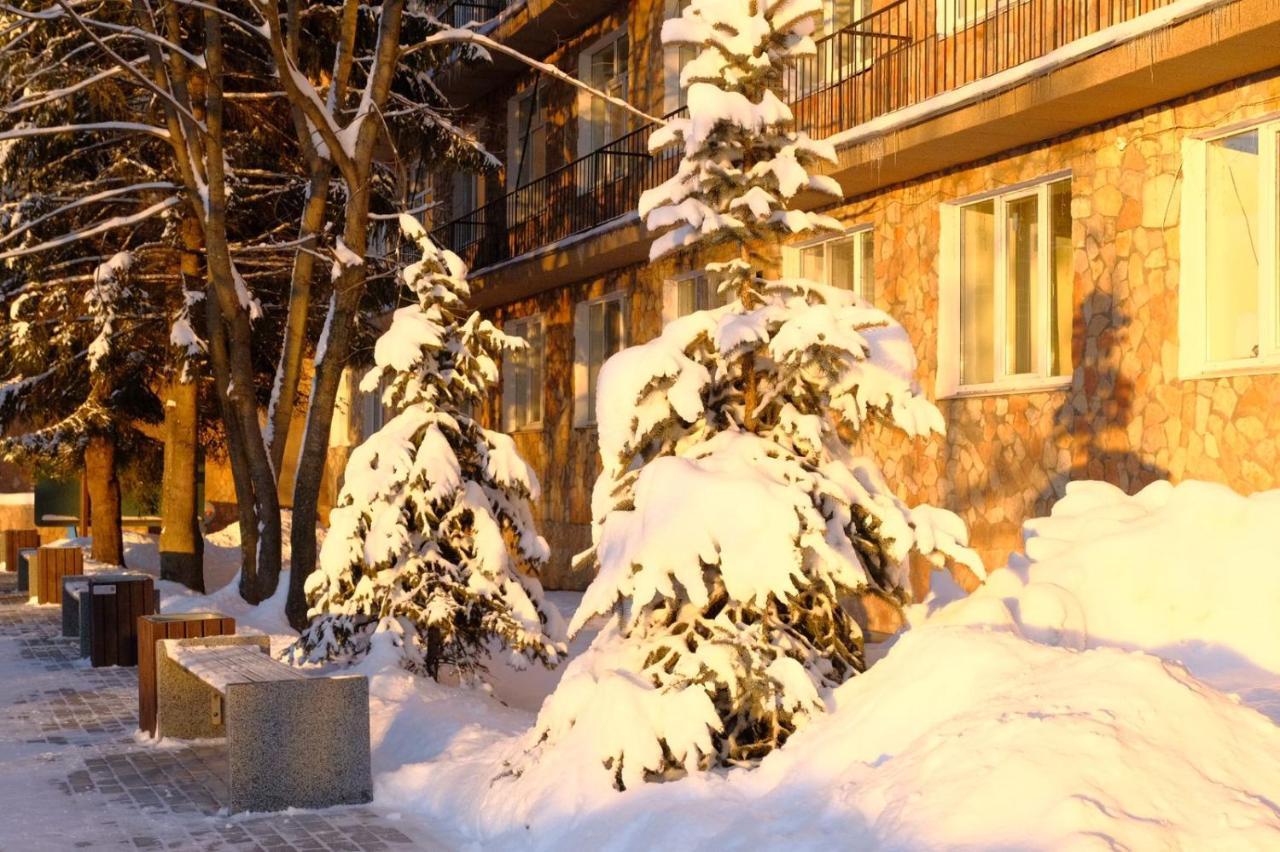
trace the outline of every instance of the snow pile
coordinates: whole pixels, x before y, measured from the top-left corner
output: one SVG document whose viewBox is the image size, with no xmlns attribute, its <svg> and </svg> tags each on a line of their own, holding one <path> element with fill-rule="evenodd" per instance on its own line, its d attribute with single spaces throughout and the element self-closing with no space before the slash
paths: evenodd
<svg viewBox="0 0 1280 852">
<path fill-rule="evenodd" d="M 933 622 L 981 624 L 1013 630 L 1033 640 L 1078 648 L 1116 647 L 1142 650 L 1184 663 L 1196 675 L 1226 689 L 1256 689 L 1267 683 L 1280 689 L 1280 622 L 1274 609 L 1280 598 L 1280 490 L 1243 497 L 1220 485 L 1197 482 L 1152 484 L 1133 498 L 1103 482 L 1070 483 L 1066 497 L 1055 506 L 1051 516 L 1026 523 L 1026 553 L 1012 558 L 1008 570 L 995 572 L 972 598 L 954 603 L 931 616 Z"/>
<path fill-rule="evenodd" d="M 1098 483 L 1075 485 L 1051 518 L 1028 523 L 1028 551 L 972 598 L 941 607 L 936 599 L 912 612 L 915 626 L 863 675 L 821 695 L 828 708 L 752 770 L 721 770 L 615 792 L 600 784 L 599 743 L 637 729 L 699 724 L 700 716 L 628 718 L 564 739 L 516 777 L 532 716 L 494 706 L 473 690 L 446 701 L 435 685 L 413 689 L 374 672 L 381 721 L 374 725 L 378 803 L 446 820 L 485 848 L 650 848 L 661 845 L 816 848 L 1277 848 L 1280 838 L 1280 768 L 1270 756 L 1280 747 L 1280 730 L 1257 710 L 1259 693 L 1226 694 L 1197 676 L 1220 677 L 1228 663 L 1248 660 L 1245 684 L 1265 681 L 1280 641 L 1265 608 L 1276 599 L 1280 492 L 1244 498 L 1216 485 L 1155 486 L 1133 498 Z M 554 714 L 555 701 L 590 703 L 610 700 L 610 691 L 562 688 L 542 711 Z M 425 739 L 412 747 L 394 719 L 414 718 Z M 609 679 L 579 658 L 564 676 Z M 608 642 L 616 620 L 595 640 Z"/>
<path fill-rule="evenodd" d="M 929 625 L 903 637 L 882 662 L 831 693 L 831 709 L 751 770 L 693 775 L 674 783 L 641 785 L 619 794 L 586 780 L 595 753 L 563 750 L 519 778 L 501 777 L 505 759 L 518 752 L 519 719 L 466 695 L 451 701 L 376 677 L 374 692 L 385 718 L 375 725 L 378 803 L 452 821 L 486 848 L 588 848 L 617 849 L 717 847 L 862 848 L 1274 848 L 1280 841 L 1280 818 L 1269 802 L 1280 801 L 1280 770 L 1270 756 L 1280 745 L 1280 730 L 1256 713 L 1199 682 L 1178 666 L 1144 654 L 1105 649 L 1080 653 L 977 627 Z M 430 741 L 430 756 L 416 764 L 406 758 L 407 737 L 397 721 L 406 712 L 420 720 L 414 728 Z"/>
</svg>

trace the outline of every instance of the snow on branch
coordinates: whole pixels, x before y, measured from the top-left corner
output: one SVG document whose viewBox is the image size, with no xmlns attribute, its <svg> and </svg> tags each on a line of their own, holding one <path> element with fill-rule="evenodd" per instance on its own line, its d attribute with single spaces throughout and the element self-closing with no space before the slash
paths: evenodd
<svg viewBox="0 0 1280 852">
<path fill-rule="evenodd" d="M 68 233 L 61 236 L 38 244 L 0 253 L 0 260 L 33 255 L 89 238 L 108 231 L 137 224 L 182 203 L 182 199 L 177 196 L 172 196 L 132 215 L 114 217 L 101 221 L 90 227 Z"/>
</svg>

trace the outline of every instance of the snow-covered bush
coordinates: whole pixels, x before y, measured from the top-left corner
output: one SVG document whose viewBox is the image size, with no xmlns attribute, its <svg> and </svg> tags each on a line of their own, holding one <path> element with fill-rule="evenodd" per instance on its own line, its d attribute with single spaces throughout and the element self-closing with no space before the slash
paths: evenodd
<svg viewBox="0 0 1280 852">
<path fill-rule="evenodd" d="M 437 678 L 442 664 L 454 667 L 468 678 L 481 668 L 492 639 L 529 659 L 553 665 L 565 651 L 558 611 L 545 605 L 536 572 L 548 558 L 548 546 L 534 526 L 529 502 L 538 496 L 537 479 L 509 436 L 483 429 L 469 413 L 496 382 L 498 358 L 525 345 L 474 313 L 467 316 L 463 302 L 468 293 L 465 264 L 454 254 L 437 248 L 414 219 L 401 217 L 401 229 L 422 253 L 422 259 L 403 270 L 404 281 L 417 297 L 417 304 L 397 310 L 390 328 L 375 344 L 375 367 L 363 378 L 361 389 L 371 393 L 387 380 L 384 402 L 399 413 L 352 453 L 345 472 L 345 483 L 321 551 L 319 570 L 306 580 L 311 622 L 295 652 L 312 661 L 366 654 L 374 633 L 394 633 L 407 667 Z"/>
<path fill-rule="evenodd" d="M 538 719 L 536 748 L 590 749 L 620 787 L 679 771 L 754 761 L 781 744 L 806 720 L 825 709 L 823 693 L 865 668 L 861 630 L 843 603 L 862 592 L 905 603 L 912 550 L 941 566 L 955 559 L 983 573 L 959 518 L 930 506 L 911 508 L 896 497 L 874 462 L 852 453 L 851 442 L 872 422 L 921 437 L 943 429 L 942 417 L 916 386 L 914 353 L 905 332 L 890 316 L 844 291 L 803 280 L 770 280 L 761 273 L 782 234 L 836 226 L 825 217 L 788 209 L 788 200 L 804 189 L 840 194 L 833 180 L 808 174 L 815 161 L 835 159 L 831 147 L 793 131 L 791 111 L 777 95 L 785 65 L 809 51 L 820 0 L 693 0 L 681 18 L 666 22 L 662 37 L 668 46 L 694 44 L 702 50 L 684 69 L 690 115 L 654 134 L 654 148 L 682 142 L 685 155 L 675 177 L 644 195 L 640 208 L 651 230 L 669 229 L 653 245 L 653 258 L 688 247 L 736 245 L 738 258 L 708 266 L 730 304 L 675 320 L 654 341 L 618 353 L 600 370 L 597 414 L 603 469 L 593 495 L 593 546 L 578 559 L 599 571 L 570 626 L 571 634 L 606 612 L 611 619 L 586 654 L 574 662 Z"/>
</svg>

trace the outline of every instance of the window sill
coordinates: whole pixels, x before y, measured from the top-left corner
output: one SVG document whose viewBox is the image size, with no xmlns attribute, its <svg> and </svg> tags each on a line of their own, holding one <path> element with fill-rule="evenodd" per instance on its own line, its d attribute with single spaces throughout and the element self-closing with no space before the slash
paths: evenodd
<svg viewBox="0 0 1280 852">
<path fill-rule="evenodd" d="M 1267 356 L 1234 362 L 1204 365 L 1179 372 L 1179 380 L 1186 381 L 1226 378 L 1241 376 L 1280 374 L 1280 356 Z"/>
<path fill-rule="evenodd" d="M 540 422 L 536 423 L 528 424 L 513 428 L 507 428 L 504 430 L 507 434 L 514 435 L 530 433 L 542 432 L 544 428 L 544 424 Z"/>
<path fill-rule="evenodd" d="M 1064 391 L 1070 389 L 1073 379 L 1069 376 L 1060 377 L 1038 378 L 1006 381 L 988 384 L 963 386 L 938 395 L 938 400 L 958 399 L 1044 392 Z"/>
</svg>

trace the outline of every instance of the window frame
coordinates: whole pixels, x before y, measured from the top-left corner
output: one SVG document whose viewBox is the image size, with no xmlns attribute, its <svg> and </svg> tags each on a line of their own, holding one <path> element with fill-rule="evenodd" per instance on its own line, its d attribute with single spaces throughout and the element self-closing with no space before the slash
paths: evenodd
<svg viewBox="0 0 1280 852">
<path fill-rule="evenodd" d="M 1183 140 L 1183 174 L 1180 217 L 1179 344 L 1179 378 L 1186 380 L 1256 374 L 1280 373 L 1280 112 L 1218 127 L 1209 132 L 1189 137 Z M 1208 156 L 1213 142 L 1256 129 L 1259 133 L 1260 176 L 1258 228 L 1259 234 L 1258 355 L 1217 361 L 1210 358 L 1207 301 L 1209 290 L 1208 249 Z"/>
<path fill-rule="evenodd" d="M 872 240 L 873 263 L 869 275 L 874 286 L 874 225 L 867 223 L 853 226 L 838 234 L 831 234 L 783 246 L 783 268 L 784 276 L 790 278 L 799 278 L 803 276 L 802 254 L 806 251 L 820 246 L 829 247 L 824 253 L 824 280 L 818 283 L 843 289 L 831 283 L 830 278 L 831 263 L 829 245 L 847 240 Z M 855 245 L 854 258 L 854 287 L 848 291 L 860 299 L 873 304 L 873 294 L 863 293 L 864 285 L 868 274 L 865 268 L 864 247 L 860 245 Z"/>
<path fill-rule="evenodd" d="M 596 425 L 595 406 L 595 390 L 590 384 L 590 311 L 593 306 L 617 301 L 622 320 L 619 352 L 629 346 L 631 337 L 628 309 L 629 303 L 626 291 L 616 290 L 596 297 L 579 301 L 575 304 L 574 321 L 574 363 L 573 368 L 574 428 L 592 428 Z"/>
<path fill-rule="evenodd" d="M 719 300 L 718 285 L 714 283 L 712 278 L 705 270 L 693 269 L 664 279 L 663 283 L 662 320 L 664 326 L 674 320 L 684 316 L 679 311 L 679 295 L 680 287 L 685 283 L 702 279 L 706 281 L 705 286 L 714 288 L 710 294 L 719 303 L 712 305 L 711 309 L 721 307 L 725 304 L 724 300 Z"/>
<path fill-rule="evenodd" d="M 1030 0 L 935 0 L 935 30 L 938 35 L 944 37 L 954 37 L 969 29 L 993 19 L 1029 1 Z M 983 11 L 975 11 L 971 17 L 966 13 L 969 5 L 977 6 L 983 4 Z M 946 14 L 957 8 L 965 9 L 966 14 L 959 16 Z"/>
<path fill-rule="evenodd" d="M 615 46 L 618 41 L 625 39 L 628 47 L 620 54 L 625 66 L 625 88 L 629 90 L 633 83 L 631 76 L 631 40 L 628 28 L 625 22 L 582 51 L 579 57 L 579 79 L 594 85 L 592 71 L 595 57 L 605 50 Z M 596 104 L 596 99 L 588 93 L 580 90 L 577 101 L 577 141 L 578 157 L 581 158 L 627 134 L 632 128 L 627 129 L 612 139 L 597 143 L 595 139 L 597 133 L 592 112 Z M 627 101 L 629 92 L 624 90 L 622 97 Z M 623 122 L 629 123 L 629 115 Z"/>
<path fill-rule="evenodd" d="M 941 207 L 941 241 L 939 255 L 939 300 L 938 367 L 936 381 L 936 395 L 938 399 L 1061 390 L 1071 386 L 1076 365 L 1066 374 L 1048 375 L 1048 366 L 1052 360 L 1050 345 L 1053 315 L 1051 293 L 1054 255 L 1051 244 L 1052 235 L 1050 198 L 1052 186 L 1063 181 L 1071 182 L 1074 199 L 1074 179 L 1071 170 L 1064 170 L 945 203 Z M 1037 318 L 1043 344 L 1032 356 L 1044 372 L 1006 374 L 1008 323 L 1007 319 L 1008 269 L 1006 214 L 1008 203 L 1036 197 L 1040 231 L 1037 249 L 1041 300 L 1044 307 Z M 964 208 L 992 201 L 994 222 L 991 341 L 994 379 L 990 382 L 964 383 L 962 370 L 963 344 L 963 274 L 962 215 Z M 1075 279 L 1073 263 L 1072 286 L 1074 295 Z M 1074 341 L 1068 340 L 1065 346 L 1072 347 Z"/>
<path fill-rule="evenodd" d="M 540 346 L 535 353 L 539 361 L 538 375 L 540 379 L 538 387 L 534 389 L 531 375 L 526 399 L 513 403 L 510 396 L 514 390 L 512 384 L 514 380 L 510 352 L 503 360 L 501 392 L 502 396 L 501 419 L 503 431 L 510 434 L 529 431 L 538 431 L 542 429 L 546 420 L 546 316 L 540 312 L 517 318 L 506 319 L 503 324 L 503 333 L 529 341 L 528 330 L 536 324 Z M 517 424 L 512 419 L 513 406 L 523 403 L 527 416 Z M 539 402 L 537 419 L 528 419 L 528 406 L 536 393 Z"/>
<path fill-rule="evenodd" d="M 507 191 L 511 192 L 536 182 L 547 175 L 547 138 L 549 118 L 545 102 L 546 90 L 536 78 L 533 83 L 509 99 L 507 108 L 508 122 L 506 185 Z M 538 107 L 529 126 L 529 151 L 522 151 L 525 124 L 521 119 L 521 106 L 528 101 L 536 101 Z M 520 179 L 521 165 L 526 165 L 531 177 L 522 183 Z M 528 163 L 522 162 L 522 153 L 529 156 Z M 541 163 L 541 168 L 534 170 L 533 165 Z M 539 145 L 539 140 L 542 147 L 539 153 L 535 147 Z"/>
<path fill-rule="evenodd" d="M 662 51 L 663 75 L 663 112 L 668 115 L 686 106 L 687 93 L 680 83 L 683 64 L 681 56 L 685 48 L 664 45 Z M 664 20 L 682 16 L 682 8 L 689 0 L 664 0 Z"/>
</svg>

